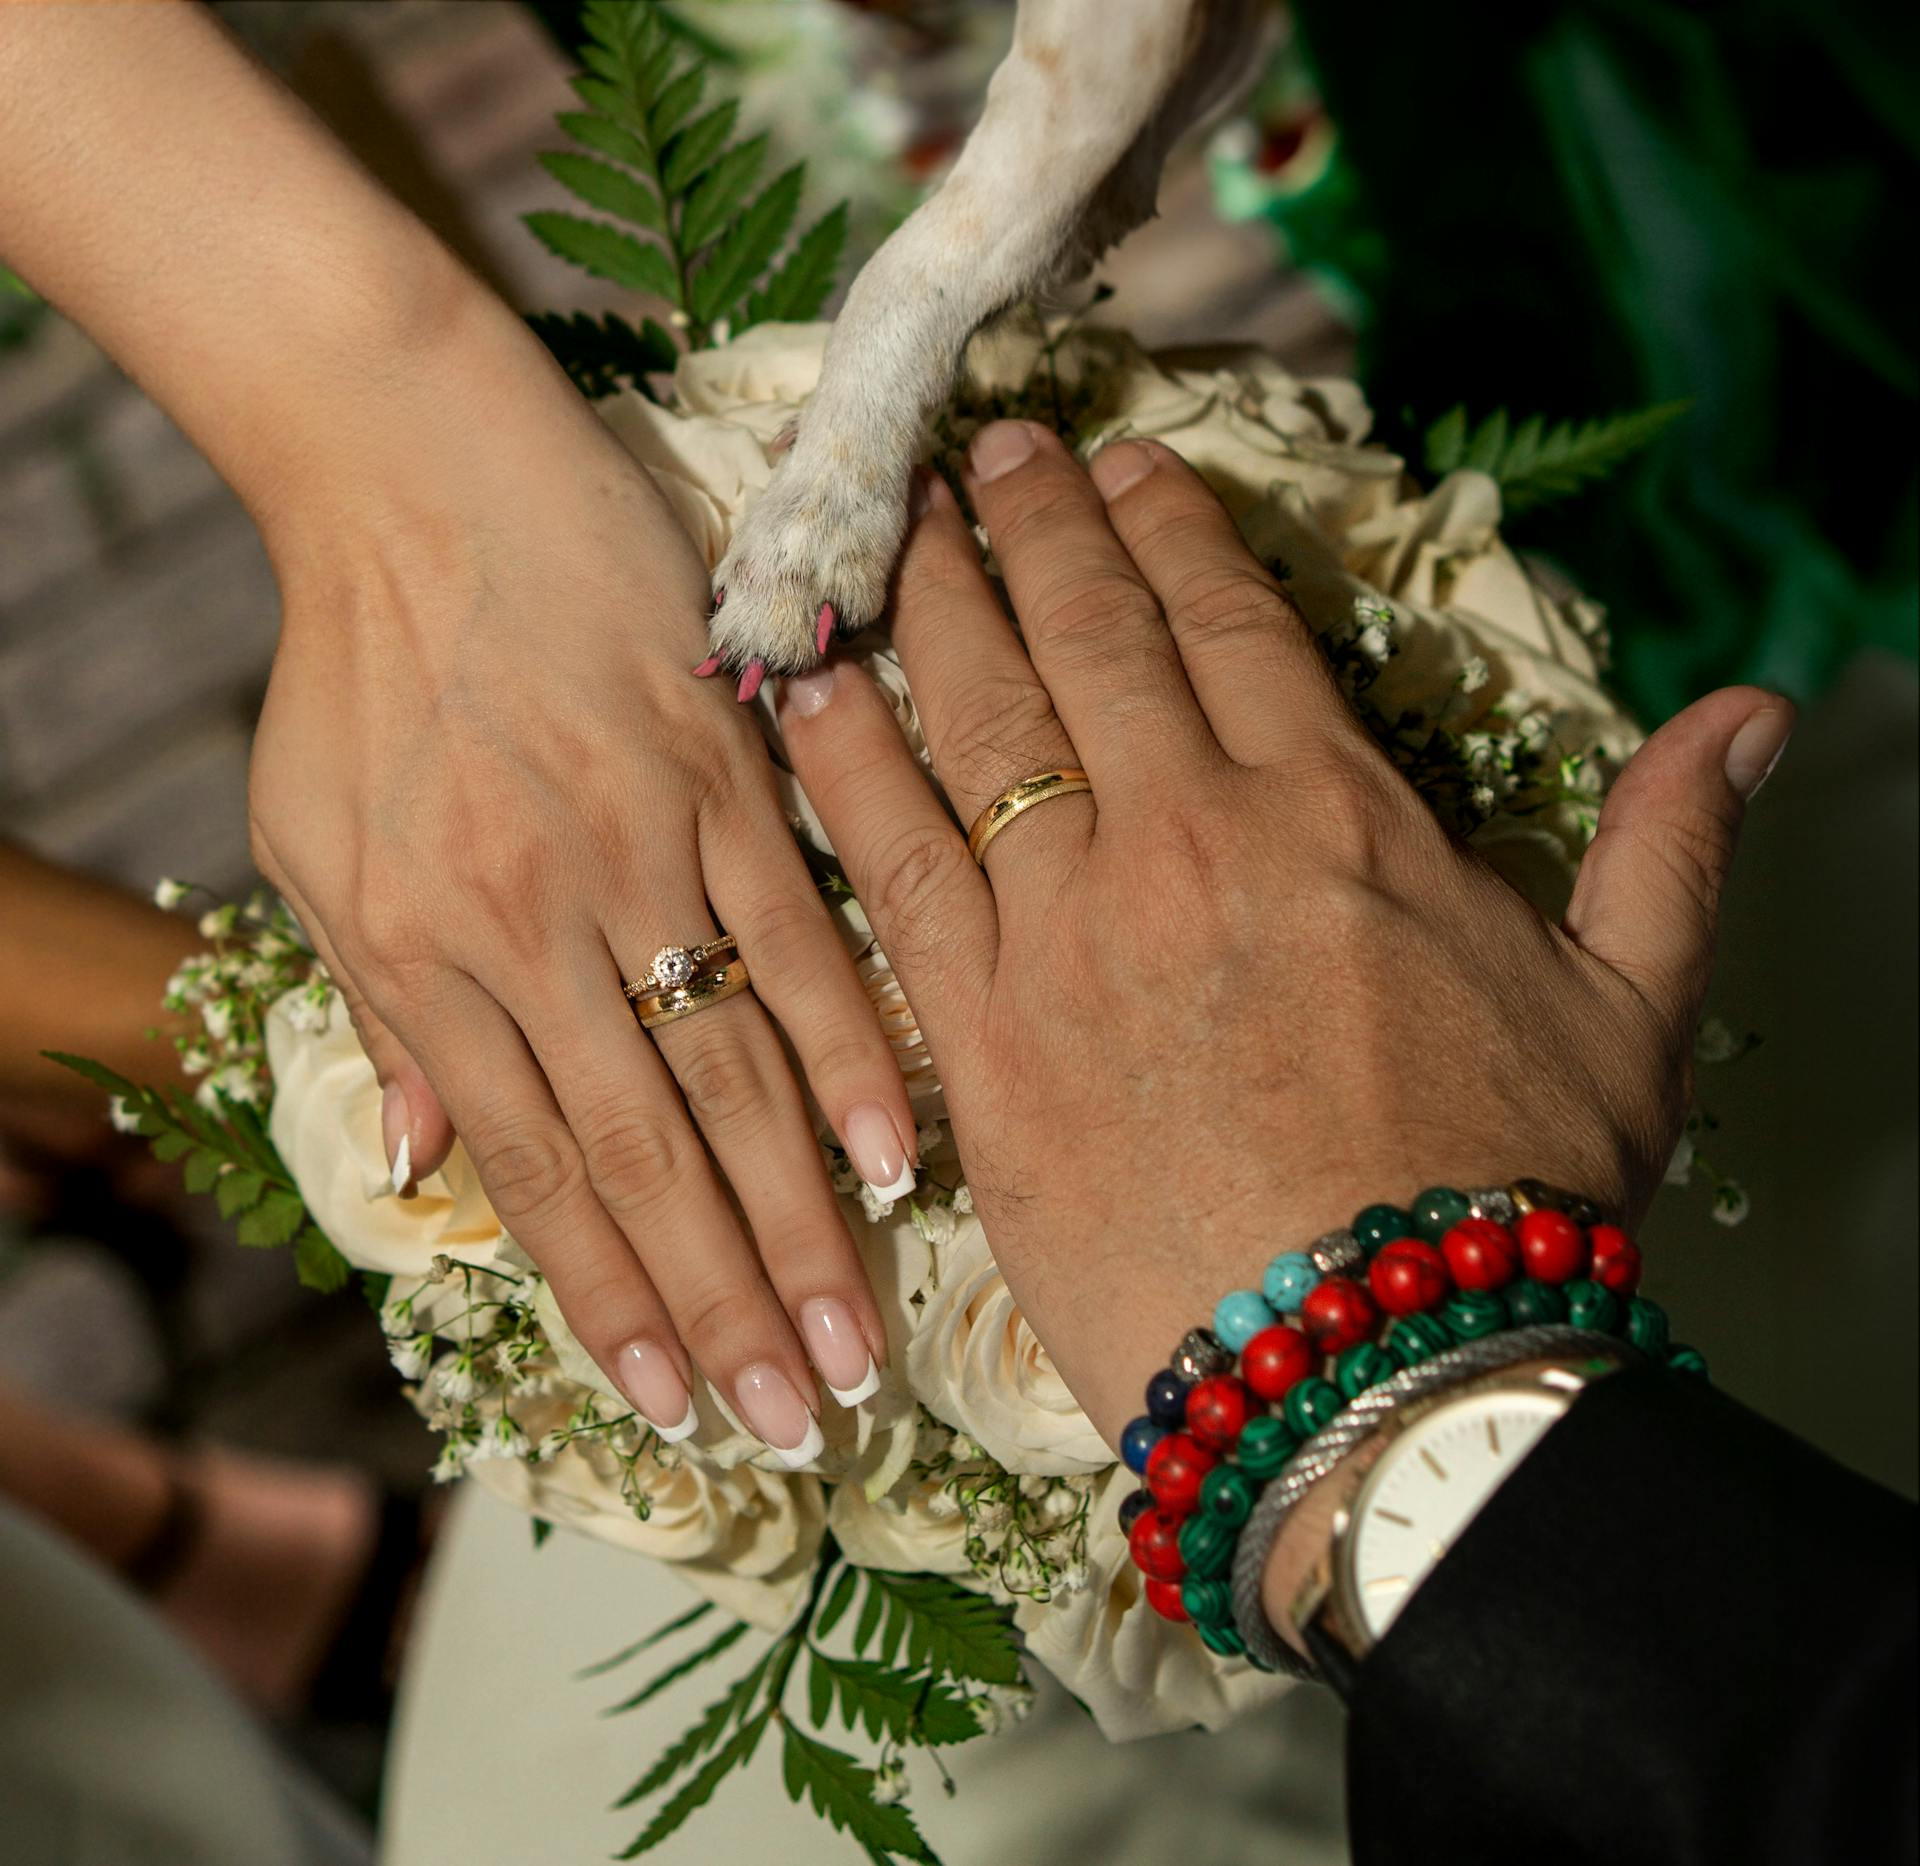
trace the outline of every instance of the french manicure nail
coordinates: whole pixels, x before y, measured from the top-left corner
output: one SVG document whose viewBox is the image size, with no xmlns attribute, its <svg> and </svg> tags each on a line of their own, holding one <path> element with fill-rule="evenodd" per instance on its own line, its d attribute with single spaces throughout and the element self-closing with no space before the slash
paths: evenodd
<svg viewBox="0 0 1920 1866">
<path fill-rule="evenodd" d="M 824 708 L 831 696 L 835 675 L 834 666 L 827 665 L 808 673 L 787 679 L 782 684 L 782 705 L 796 715 L 803 718 L 815 716 Z"/>
<path fill-rule="evenodd" d="M 980 431 L 972 443 L 969 458 L 971 471 L 976 480 L 983 483 L 989 482 L 1018 467 L 1032 455 L 1035 445 L 1035 435 L 1030 423 L 1009 420 L 995 422 Z"/>
<path fill-rule="evenodd" d="M 847 1304 L 835 1298 L 816 1298 L 803 1303 L 799 1312 L 802 1334 L 814 1363 L 836 1401 L 843 1407 L 853 1407 L 873 1395 L 879 1388 L 879 1374 L 871 1352 Z"/>
<path fill-rule="evenodd" d="M 1105 500 L 1111 502 L 1152 471 L 1156 463 L 1153 450 L 1136 442 L 1117 442 L 1102 449 L 1089 468 L 1090 476 Z"/>
<path fill-rule="evenodd" d="M 664 1443 L 677 1443 L 691 1435 L 698 1426 L 697 1412 L 686 1385 L 669 1353 L 653 1342 L 637 1341 L 624 1345 L 615 1355 L 614 1376 L 623 1394 Z"/>
<path fill-rule="evenodd" d="M 912 1192 L 916 1181 L 912 1160 L 889 1111 L 877 1101 L 856 1105 L 846 1115 L 841 1133 L 850 1159 L 859 1175 L 880 1199 L 898 1199 Z"/>
<path fill-rule="evenodd" d="M 1796 721 L 1791 707 L 1777 705 L 1760 708 L 1736 733 L 1726 753 L 1725 772 L 1729 784 L 1748 802 L 1757 794 L 1782 757 Z"/>
<path fill-rule="evenodd" d="M 799 1469 L 816 1460 L 824 1446 L 824 1438 L 817 1420 L 787 1377 L 769 1363 L 755 1363 L 741 1372 L 735 1389 L 738 1408 L 749 1427 L 789 1469 Z"/>
<path fill-rule="evenodd" d="M 393 1193 L 402 1198 L 412 1198 L 417 1192 L 411 1166 L 410 1118 L 404 1092 L 398 1082 L 389 1082 L 383 1090 L 381 1116 L 383 1140 L 390 1164 L 390 1183 Z"/>
</svg>

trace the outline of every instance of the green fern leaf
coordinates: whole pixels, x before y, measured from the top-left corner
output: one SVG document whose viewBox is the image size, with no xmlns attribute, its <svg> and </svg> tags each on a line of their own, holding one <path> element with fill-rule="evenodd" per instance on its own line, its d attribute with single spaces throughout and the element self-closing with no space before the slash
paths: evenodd
<svg viewBox="0 0 1920 1866">
<path fill-rule="evenodd" d="M 844 1831 L 871 1854 L 927 1862 L 934 1858 L 906 1809 L 898 1805 L 882 1806 L 873 1799 L 874 1773 L 843 1752 L 809 1737 L 788 1721 L 784 1723 L 783 1775 L 788 1793 L 796 1803 L 806 1800 L 837 1830 Z"/>
<path fill-rule="evenodd" d="M 864 1660 L 843 1660 L 815 1651 L 810 1654 L 809 1686 L 811 1719 L 817 1728 L 825 1724 L 824 1708 L 837 1694 L 841 1720 L 849 1732 L 863 1726 L 872 1740 L 924 1746 L 945 1745 L 969 1740 L 980 1733 L 977 1715 L 966 1698 L 945 1684 Z"/>
<path fill-rule="evenodd" d="M 625 1793 L 614 1805 L 618 1809 L 630 1806 L 660 1789 L 717 1743 L 728 1725 L 746 1712 L 767 1671 L 773 1655 L 771 1649 L 760 1661 L 703 1711 L 696 1723 L 671 1745 Z"/>
<path fill-rule="evenodd" d="M 749 1631 L 747 1623 L 736 1620 L 701 1648 L 670 1666 L 629 1697 L 601 1713 L 608 1716 L 625 1713 L 644 1704 L 696 1669 L 720 1657 Z"/>
<path fill-rule="evenodd" d="M 183 1183 L 189 1194 L 202 1195 L 213 1190 L 220 1176 L 222 1166 L 226 1163 L 222 1153 L 205 1148 L 195 1150 L 187 1159 L 183 1173 Z"/>
<path fill-rule="evenodd" d="M 585 1667 L 573 1675 L 580 1680 L 602 1675 L 620 1667 L 639 1654 L 701 1620 L 715 1610 L 712 1601 L 702 1601 L 608 1658 Z"/>
<path fill-rule="evenodd" d="M 712 240 L 732 220 L 765 159 L 769 140 L 764 133 L 735 146 L 718 158 L 688 197 L 680 226 L 683 249 L 691 255 Z"/>
<path fill-rule="evenodd" d="M 690 1816 L 709 1801 L 726 1775 L 749 1762 L 773 1712 L 770 1705 L 743 1724 L 729 1741 L 661 1808 L 644 1831 L 617 1858 L 623 1860 L 636 1858 L 653 1849 L 681 1827 Z"/>
<path fill-rule="evenodd" d="M 1464 455 L 1467 430 L 1467 418 L 1464 406 L 1457 406 L 1432 425 L 1425 436 L 1424 461 L 1427 472 L 1437 479 L 1457 469 Z"/>
<path fill-rule="evenodd" d="M 679 304 L 679 286 L 672 264 L 660 247 L 648 245 L 609 225 L 565 213 L 542 211 L 525 215 L 525 224 L 552 252 L 591 273 L 635 291 L 657 295 Z"/>
<path fill-rule="evenodd" d="M 1511 428 L 1506 410 L 1497 410 L 1469 434 L 1465 410 L 1457 407 L 1427 429 L 1424 447 L 1425 468 L 1435 479 L 1464 468 L 1486 472 L 1500 487 L 1504 510 L 1509 516 L 1579 492 L 1590 482 L 1602 478 L 1658 436 L 1691 405 L 1684 400 L 1578 424 L 1563 420 L 1549 429 L 1541 417 L 1531 417 Z"/>
<path fill-rule="evenodd" d="M 592 112 L 560 112 L 556 117 L 556 123 L 567 135 L 584 147 L 631 167 L 646 170 L 650 165 L 651 158 L 643 141 L 616 123 Z"/>
<path fill-rule="evenodd" d="M 231 1221 L 257 1204 L 265 1191 L 266 1181 L 260 1172 L 248 1170 L 236 1170 L 218 1178 L 214 1188 L 217 1207 L 222 1217 Z"/>
<path fill-rule="evenodd" d="M 1007 1610 L 936 1576 L 905 1575 L 867 1570 L 868 1589 L 888 1596 L 890 1620 L 897 1611 L 904 1631 L 907 1663 L 942 1676 L 992 1684 L 1014 1684 L 1021 1678 L 1018 1642 Z M 890 1629 L 877 1655 L 890 1665 L 898 1648 Z"/>
<path fill-rule="evenodd" d="M 648 377 L 672 372 L 682 351 L 672 336 L 657 320 L 645 319 L 638 330 L 612 312 L 597 320 L 584 312 L 568 316 L 544 313 L 529 315 L 527 323 L 587 398 L 602 399 L 627 382 L 657 401 Z"/>
<path fill-rule="evenodd" d="M 738 114 L 738 103 L 733 100 L 727 100 L 691 122 L 663 148 L 661 170 L 662 184 L 668 195 L 676 199 L 684 196 L 720 153 L 731 136 Z"/>
<path fill-rule="evenodd" d="M 689 66 L 667 85 L 649 111 L 648 122 L 649 139 L 656 148 L 664 144 L 690 115 L 699 102 L 705 81 L 705 69 L 696 63 Z"/>
<path fill-rule="evenodd" d="M 595 112 L 637 135 L 644 134 L 644 115 L 636 112 L 626 96 L 618 86 L 602 79 L 584 75 L 576 75 L 568 81 L 575 94 Z"/>
<path fill-rule="evenodd" d="M 812 1636 L 817 1639 L 824 1639 L 844 1615 L 853 1598 L 859 1578 L 859 1570 L 849 1563 L 841 1571 L 812 1627 Z"/>
<path fill-rule="evenodd" d="M 1499 409 L 1487 418 L 1468 441 L 1462 462 L 1463 468 L 1479 471 L 1497 478 L 1500 462 L 1504 456 L 1508 433 L 1508 417 L 1506 409 Z"/>
<path fill-rule="evenodd" d="M 332 1294 L 345 1286 L 351 1275 L 351 1267 L 346 1259 L 317 1227 L 309 1226 L 301 1234 L 295 1250 L 296 1275 L 301 1285 L 324 1294 Z"/>
<path fill-rule="evenodd" d="M 593 207 L 651 231 L 664 231 L 666 222 L 659 198 L 646 183 L 603 161 L 566 152 L 544 152 L 538 158 L 542 166 L 576 196 Z"/>
<path fill-rule="evenodd" d="M 244 1246 L 259 1248 L 277 1247 L 292 1241 L 306 1221 L 305 1205 L 297 1193 L 276 1189 L 265 1195 L 260 1204 L 242 1217 L 237 1228 L 238 1242 Z"/>
<path fill-rule="evenodd" d="M 797 242 L 792 253 L 761 289 L 752 294 L 736 327 L 740 330 L 762 322 L 801 322 L 817 317 L 833 287 L 848 224 L 848 205 L 843 201 L 813 225 Z"/>
<path fill-rule="evenodd" d="M 693 311 L 702 320 L 710 323 L 727 313 L 760 276 L 786 238 L 798 208 L 804 173 L 798 164 L 777 177 L 739 216 L 713 247 L 692 285 Z"/>
<path fill-rule="evenodd" d="M 1674 424 L 1691 404 L 1684 399 L 1578 425 L 1561 423 L 1541 439 L 1535 454 L 1522 469 L 1507 461 L 1499 475 L 1504 508 L 1511 514 L 1578 493 L 1587 483 L 1604 477 Z"/>
<path fill-rule="evenodd" d="M 130 1080 L 101 1063 L 69 1053 L 42 1050 L 43 1058 L 65 1067 L 113 1094 L 119 1095 L 134 1102 L 147 1100 L 146 1092 Z"/>
</svg>

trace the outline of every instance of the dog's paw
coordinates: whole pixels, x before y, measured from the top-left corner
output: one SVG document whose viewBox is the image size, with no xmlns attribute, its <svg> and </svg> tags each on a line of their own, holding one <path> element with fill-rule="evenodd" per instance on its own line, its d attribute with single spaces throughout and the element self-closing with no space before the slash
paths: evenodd
<svg viewBox="0 0 1920 1866">
<path fill-rule="evenodd" d="M 846 475 L 821 472 L 802 454 L 789 458 L 736 529 L 730 548 L 713 574 L 715 609 L 710 629 L 712 653 L 694 672 L 704 677 L 724 672 L 736 678 L 740 700 L 751 700 L 767 675 L 801 674 L 817 664 L 836 635 L 850 636 L 879 618 L 906 524 L 905 478 L 884 490 Z"/>
</svg>

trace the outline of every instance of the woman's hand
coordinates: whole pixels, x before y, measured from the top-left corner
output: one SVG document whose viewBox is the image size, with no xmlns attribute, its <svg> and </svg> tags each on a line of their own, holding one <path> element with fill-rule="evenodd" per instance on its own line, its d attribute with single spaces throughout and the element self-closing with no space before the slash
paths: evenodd
<svg viewBox="0 0 1920 1866">
<path fill-rule="evenodd" d="M 695 1362 L 769 1445 L 805 1449 L 815 1434 L 808 1354 L 833 1387 L 856 1392 L 885 1348 L 881 1324 L 770 1012 L 859 1171 L 885 1189 L 909 1172 L 914 1125 L 893 1055 L 793 844 L 752 720 L 685 672 L 701 652 L 707 578 L 662 500 L 509 311 L 491 298 L 196 6 L 9 8 L 0 24 L 0 228 L 8 261 L 78 321 L 172 414 L 244 499 L 261 527 L 282 583 L 287 619 L 257 746 L 252 797 L 257 855 L 323 949 L 388 1087 L 387 1136 L 401 1189 L 445 1154 L 451 1115 L 501 1216 L 546 1272 L 577 1336 L 658 1428 L 682 1426 Z M 755 989 L 647 1035 L 620 995 L 665 944 L 695 945 L 719 923 L 738 937 Z"/>
<path fill-rule="evenodd" d="M 884 1349 L 885 1335 L 771 1014 L 788 1033 L 819 1103 L 870 1181 L 898 1190 L 915 1131 L 893 1055 L 786 822 L 754 715 L 686 674 L 702 643 L 706 570 L 647 479 L 524 334 L 487 313 L 460 346 L 467 393 L 412 430 L 411 470 L 384 463 L 369 498 L 341 506 L 276 505 L 267 521 L 287 614 L 255 754 L 252 799 L 256 857 L 318 938 L 386 1087 L 385 1120 L 397 1191 L 438 1164 L 449 1143 L 444 1102 L 503 1221 L 541 1265 L 579 1338 L 656 1426 L 671 1434 L 688 1418 L 688 1354 L 775 1449 L 806 1447 L 813 1433 L 807 1351 L 833 1388 L 859 1389 Z M 644 1033 L 620 994 L 663 946 L 709 939 L 719 926 L 737 935 L 754 991 Z"/>
<path fill-rule="evenodd" d="M 1692 1029 L 1708 976 L 1716 909 L 1742 811 L 1791 729 L 1791 707 L 1753 688 L 1716 693 L 1663 727 L 1636 756 L 1609 798 L 1564 927 L 1553 927 L 1448 835 L 1356 723 L 1308 630 L 1199 479 L 1164 447 L 1117 443 L 1085 474 L 1044 429 L 1002 422 L 975 439 L 969 482 L 1019 616 L 1024 642 L 1007 626 L 951 494 L 933 481 L 901 571 L 895 635 L 939 776 L 963 825 L 1010 783 L 1057 766 L 1084 766 L 1094 792 L 1037 806 L 998 835 L 980 872 L 867 678 L 844 662 L 786 686 L 781 711 L 789 752 L 908 995 L 944 1083 L 968 1182 L 1010 1289 L 1097 1426 L 1114 1443 L 1148 1373 L 1225 1292 L 1373 1201 L 1432 1183 L 1484 1183 L 1530 1172 L 1635 1213 L 1658 1181 L 1685 1109 Z"/>
</svg>

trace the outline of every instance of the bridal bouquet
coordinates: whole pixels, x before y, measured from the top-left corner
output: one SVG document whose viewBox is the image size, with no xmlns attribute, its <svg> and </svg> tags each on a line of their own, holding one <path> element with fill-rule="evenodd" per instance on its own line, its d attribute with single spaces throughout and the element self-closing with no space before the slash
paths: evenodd
<svg viewBox="0 0 1920 1866">
<path fill-rule="evenodd" d="M 628 1856 L 664 1840 L 774 1733 L 788 1788 L 876 1858 L 932 1858 L 902 1799 L 904 1749 L 951 1744 L 1018 1721 L 1029 1697 L 1022 1661 L 1050 1671 L 1114 1740 L 1223 1723 L 1288 1688 L 1145 1609 L 1116 1513 L 1132 1485 L 1035 1340 L 995 1266 L 949 1136 L 936 1064 L 806 797 L 782 767 L 788 810 L 898 1058 L 921 1122 L 919 1179 L 909 1197 L 879 1201 L 823 1134 L 828 1163 L 888 1325 L 889 1366 L 878 1393 L 856 1409 L 824 1408 L 825 1449 L 811 1470 L 788 1472 L 703 1382 L 692 1437 L 664 1445 L 580 1347 L 534 1265 L 502 1226 L 462 1148 L 406 1202 L 392 1196 L 374 1071 L 300 929 L 277 903 L 213 907 L 201 922 L 213 949 L 175 976 L 167 1004 L 197 1010 L 204 1032 L 185 1046 L 198 1095 L 150 1090 L 80 1063 L 115 1093 L 114 1114 L 219 1201 L 247 1244 L 293 1243 L 303 1280 L 332 1289 L 358 1272 L 410 1398 L 441 1438 L 437 1478 L 468 1477 L 530 1514 L 537 1541 L 556 1525 L 673 1565 L 701 1603 L 601 1667 L 625 1666 L 658 1640 L 701 1639 L 624 1699 L 635 1706 L 711 1660 L 758 1655 L 632 1785 L 621 1805 L 664 1796 Z M 1361 718 L 1438 814 L 1549 916 L 1558 916 L 1609 779 L 1640 736 L 1604 692 L 1602 618 L 1579 594 L 1502 543 L 1502 505 L 1564 489 L 1621 445 L 1617 430 L 1441 426 L 1431 451 L 1447 469 L 1427 485 L 1369 435 L 1368 404 L 1352 381 L 1297 378 L 1254 351 L 1150 357 L 1120 332 L 1027 317 L 975 343 L 963 385 L 930 424 L 928 457 L 950 475 L 979 425 L 1006 413 L 1054 423 L 1085 456 L 1118 435 L 1159 437 L 1203 473 L 1317 632 Z M 566 214 L 537 216 L 540 236 L 611 273 L 639 266 L 679 304 L 686 349 L 658 325 L 551 321 L 543 331 L 619 439 L 654 477 L 711 567 L 774 470 L 774 447 L 816 383 L 828 327 L 812 321 L 838 247 L 831 215 L 749 296 L 786 235 L 800 190 L 785 177 L 720 221 L 689 249 L 686 222 L 719 169 L 739 198 L 753 170 L 726 150 L 731 106 L 691 117 L 697 70 L 650 19 L 602 2 L 572 135 L 627 164 L 557 158 L 552 171 L 594 203 L 667 228 L 665 248 Z M 885 640 L 871 637 L 858 656 L 888 694 L 910 745 L 926 759 L 912 695 Z M 760 228 L 725 289 L 707 283 L 742 225 Z M 864 1762 L 821 1735 L 837 1724 L 875 1748 Z"/>
</svg>

